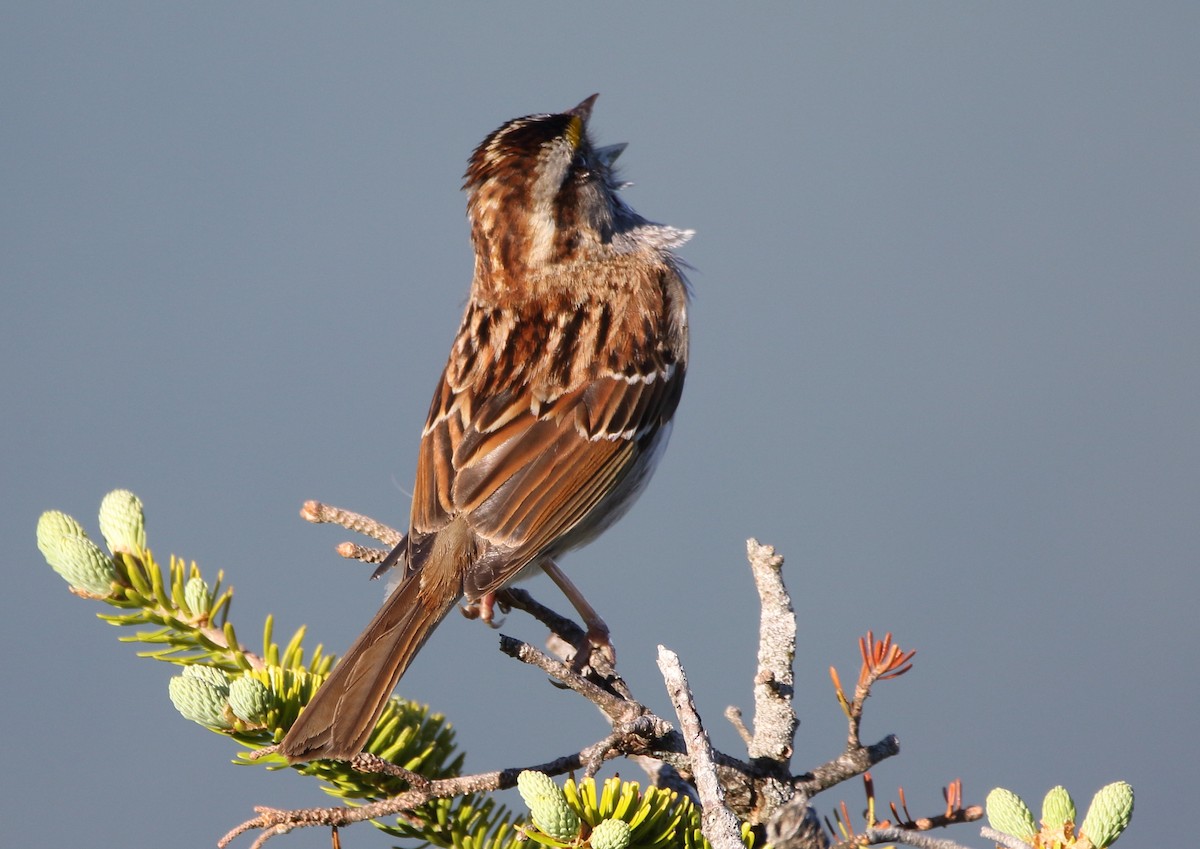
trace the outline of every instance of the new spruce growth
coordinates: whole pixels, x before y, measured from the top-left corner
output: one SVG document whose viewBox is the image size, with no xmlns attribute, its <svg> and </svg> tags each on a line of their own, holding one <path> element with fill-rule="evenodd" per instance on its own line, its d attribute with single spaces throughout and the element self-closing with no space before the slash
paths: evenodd
<svg viewBox="0 0 1200 849">
<path fill-rule="evenodd" d="M 1076 827 L 1076 805 L 1065 788 L 1058 786 L 1048 792 L 1043 802 L 1041 828 L 1037 828 L 1027 805 L 1018 795 L 1002 788 L 996 788 L 987 796 L 987 815 L 992 829 L 1023 841 L 1036 849 L 1104 849 L 1114 843 L 1130 822 L 1134 804 L 1133 789 L 1128 783 L 1121 781 L 1107 785 L 1094 795 L 1082 825 Z"/>
</svg>

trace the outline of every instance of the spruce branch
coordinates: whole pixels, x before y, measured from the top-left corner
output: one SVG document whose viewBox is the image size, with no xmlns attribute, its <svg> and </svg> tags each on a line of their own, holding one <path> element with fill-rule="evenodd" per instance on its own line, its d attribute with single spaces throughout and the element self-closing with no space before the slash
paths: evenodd
<svg viewBox="0 0 1200 849">
<path fill-rule="evenodd" d="M 443 717 L 420 705 L 392 698 L 361 754 L 350 762 L 318 761 L 289 767 L 318 779 L 343 805 L 287 810 L 264 808 L 222 837 L 221 846 L 255 831 L 254 847 L 296 828 L 319 826 L 335 830 L 369 819 L 389 834 L 447 848 L 513 849 L 522 833 L 537 837 L 485 794 L 515 786 L 523 770 L 550 776 L 583 774 L 579 785 L 569 780 L 563 792 L 580 815 L 579 849 L 586 849 L 593 834 L 605 846 L 618 846 L 648 820 L 677 830 L 678 846 L 706 849 L 754 845 L 768 837 L 777 849 L 808 849 L 829 844 L 809 804 L 813 797 L 900 751 L 894 735 L 865 746 L 857 735 L 866 699 L 875 683 L 907 673 L 913 655 L 869 633 L 860 642 L 863 664 L 852 701 L 845 696 L 834 670 L 835 692 L 850 722 L 845 752 L 802 774 L 791 771 L 798 720 L 793 707 L 796 616 L 782 577 L 783 557 L 750 539 L 746 549 L 761 604 L 757 665 L 753 683 L 754 730 L 747 728 L 735 706 L 725 710 L 747 746 L 743 757 L 713 749 L 677 656 L 663 648 L 658 660 L 678 718 L 678 728 L 639 701 L 608 658 L 595 651 L 584 665 L 571 656 L 575 646 L 586 644 L 584 628 L 520 590 L 504 590 L 496 600 L 502 611 L 526 613 L 549 629 L 552 655 L 503 635 L 500 650 L 598 707 L 611 725 L 608 735 L 540 764 L 462 775 L 463 758 Z M 196 566 L 173 557 L 164 571 L 147 548 L 140 500 L 123 490 L 106 499 L 100 527 L 112 553 L 105 554 L 74 519 L 52 510 L 39 521 L 38 543 L 47 560 L 81 597 L 101 600 L 120 611 L 102 616 L 112 624 L 143 629 L 124 639 L 153 646 L 143 654 L 184 667 L 168 688 L 181 713 L 242 745 L 239 761 L 280 769 L 288 766 L 274 748 L 327 676 L 335 660 L 318 645 L 306 659 L 303 627 L 282 647 L 273 640 L 273 619 L 265 620 L 261 652 L 241 645 L 228 614 L 233 594 L 220 573 L 211 587 Z M 404 534 L 358 513 L 309 501 L 301 512 L 308 521 L 338 524 L 388 547 L 345 542 L 338 549 L 344 555 L 386 568 Z M 871 821 L 852 838 L 861 846 L 868 837 L 946 849 L 952 844 L 929 841 L 923 830 L 966 820 L 959 787 L 951 786 L 946 813 L 925 819 L 909 818 L 901 791 L 902 818 L 893 804 L 894 823 Z M 592 775 L 615 758 L 627 758 L 643 768 L 654 785 L 641 792 L 636 783 L 610 779 L 598 796 Z"/>
</svg>

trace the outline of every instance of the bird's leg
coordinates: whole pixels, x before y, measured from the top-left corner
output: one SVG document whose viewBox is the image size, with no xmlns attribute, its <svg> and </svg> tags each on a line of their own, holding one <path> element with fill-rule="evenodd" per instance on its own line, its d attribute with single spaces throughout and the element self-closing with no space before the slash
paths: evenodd
<svg viewBox="0 0 1200 849">
<path fill-rule="evenodd" d="M 610 632 L 607 625 L 578 589 L 552 560 L 546 560 L 540 566 L 560 589 L 582 618 L 587 630 L 582 644 L 576 647 L 576 656 L 571 665 L 578 672 L 589 663 L 592 649 L 598 649 L 609 664 L 615 664 L 615 653 L 610 637 Z"/>
<path fill-rule="evenodd" d="M 496 592 L 487 592 L 478 599 L 465 602 L 460 609 L 465 617 L 472 620 L 478 619 L 491 628 L 499 628 L 503 622 L 495 620 Z"/>
</svg>

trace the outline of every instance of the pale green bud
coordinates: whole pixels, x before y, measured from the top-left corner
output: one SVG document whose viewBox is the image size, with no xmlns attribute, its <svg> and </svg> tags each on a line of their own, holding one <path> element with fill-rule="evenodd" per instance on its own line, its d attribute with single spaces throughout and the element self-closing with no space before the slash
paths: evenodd
<svg viewBox="0 0 1200 849">
<path fill-rule="evenodd" d="M 111 595 L 113 582 L 118 578 L 114 562 L 90 540 L 84 536 L 60 536 L 54 548 L 43 552 L 50 566 L 74 588 L 98 596 Z"/>
<path fill-rule="evenodd" d="M 631 841 L 631 827 L 627 822 L 617 819 L 610 819 L 600 822 L 593 830 L 590 837 L 590 845 L 592 849 L 627 849 Z"/>
<path fill-rule="evenodd" d="M 216 667 L 200 664 L 189 664 L 183 668 L 182 673 L 184 677 L 195 678 L 207 682 L 216 687 L 228 690 L 229 684 L 228 675 L 222 670 Z"/>
<path fill-rule="evenodd" d="M 198 576 L 189 579 L 184 588 L 184 600 L 188 610 L 195 614 L 207 612 L 212 600 L 211 590 L 206 582 Z"/>
<path fill-rule="evenodd" d="M 269 689 L 260 681 L 248 675 L 245 675 L 232 681 L 228 689 L 228 702 L 234 714 L 247 723 L 259 723 L 264 720 L 271 702 Z"/>
<path fill-rule="evenodd" d="M 72 517 L 60 511 L 53 510 L 44 512 L 40 517 L 37 526 L 37 544 L 44 557 L 49 560 L 51 556 L 51 552 L 56 550 L 62 537 L 70 536 L 86 538 L 87 534 L 83 527 Z"/>
<path fill-rule="evenodd" d="M 141 500 L 132 492 L 123 489 L 110 492 L 102 500 L 99 513 L 99 523 L 102 534 L 111 552 L 115 554 L 121 552 L 139 554 L 146 548 L 146 538 L 143 507 Z"/>
<path fill-rule="evenodd" d="M 527 806 L 531 806 L 534 799 L 555 794 L 561 795 L 562 792 L 549 776 L 532 770 L 524 770 L 518 775 L 517 784 L 518 790 Z"/>
<path fill-rule="evenodd" d="M 1066 789 L 1061 786 L 1056 786 L 1048 792 L 1044 799 L 1042 809 L 1042 821 L 1043 825 L 1052 829 L 1060 829 L 1066 822 L 1074 823 L 1076 815 L 1076 809 L 1073 800 Z"/>
<path fill-rule="evenodd" d="M 229 722 L 225 714 L 230 689 L 228 679 L 221 670 L 210 667 L 192 665 L 185 668 L 180 676 L 172 677 L 169 682 L 169 696 L 176 709 L 187 719 L 209 727 L 228 728 Z"/>
<path fill-rule="evenodd" d="M 1083 823 L 1079 830 L 1081 834 L 1087 837 L 1098 849 L 1102 849 L 1114 843 L 1130 822 L 1134 806 L 1134 795 L 1132 787 L 1123 780 L 1101 788 L 1093 798 Z"/>
<path fill-rule="evenodd" d="M 1002 788 L 995 788 L 986 797 L 986 811 L 989 823 L 993 829 L 1027 842 L 1038 832 L 1032 814 L 1022 799 L 1014 793 Z"/>
<path fill-rule="evenodd" d="M 534 771 L 524 770 L 518 776 L 518 789 L 524 801 L 530 809 L 534 823 L 542 832 L 556 840 L 567 842 L 573 840 L 578 836 L 580 825 L 578 817 L 567 802 L 563 793 L 550 777 Z"/>
</svg>

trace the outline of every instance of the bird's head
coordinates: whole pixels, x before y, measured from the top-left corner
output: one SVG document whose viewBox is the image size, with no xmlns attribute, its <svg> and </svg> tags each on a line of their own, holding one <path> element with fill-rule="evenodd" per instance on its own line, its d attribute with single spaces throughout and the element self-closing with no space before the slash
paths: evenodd
<svg viewBox="0 0 1200 849">
<path fill-rule="evenodd" d="M 463 188 L 469 193 L 468 210 L 476 256 L 476 279 L 508 287 L 527 276 L 551 267 L 596 261 L 646 248 L 666 250 L 684 241 L 691 233 L 647 222 L 616 195 L 622 185 L 614 175 L 613 164 L 626 145 L 595 147 L 586 128 L 597 96 L 593 95 L 575 107 L 563 113 L 531 115 L 511 120 L 490 134 L 472 153 Z"/>
</svg>

